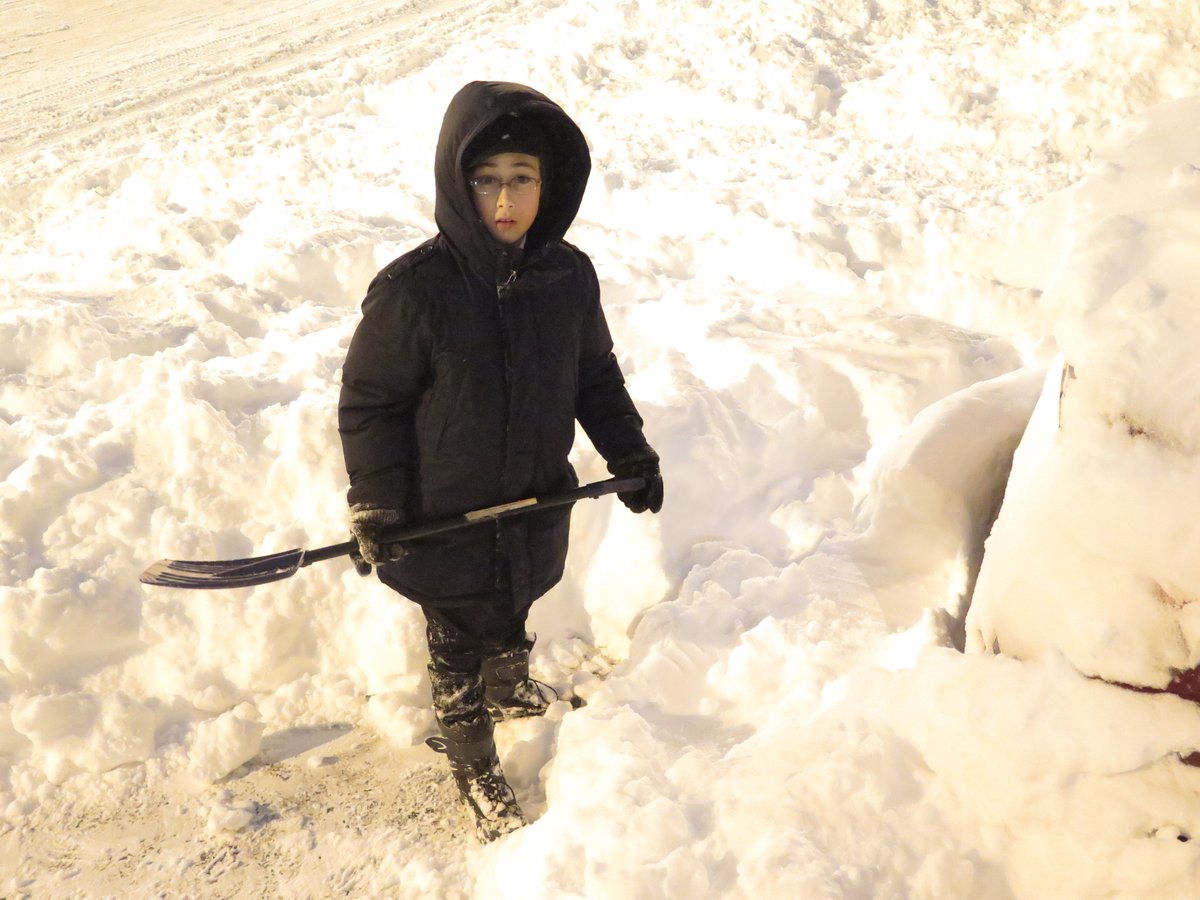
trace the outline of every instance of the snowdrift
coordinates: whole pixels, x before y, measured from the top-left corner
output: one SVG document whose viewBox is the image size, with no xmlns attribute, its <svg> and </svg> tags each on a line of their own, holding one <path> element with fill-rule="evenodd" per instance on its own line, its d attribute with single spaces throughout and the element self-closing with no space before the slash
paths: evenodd
<svg viewBox="0 0 1200 900">
<path fill-rule="evenodd" d="M 1200 503 L 1200 366 L 1192 349 L 1200 338 L 1200 298 L 1193 272 L 1200 255 L 1200 226 L 1194 213 L 1200 197 L 1200 100 L 1194 98 L 1159 107 L 1129 136 L 1101 157 L 1095 173 L 1031 211 L 1007 252 L 1046 284 L 1045 305 L 1054 312 L 1062 358 L 1048 375 L 1035 418 L 1018 451 L 1017 465 L 987 552 L 968 623 L 971 645 L 1030 659 L 1059 652 L 1084 674 L 1139 686 L 1162 688 L 1200 661 L 1200 539 L 1194 512 Z M 1038 239 L 1053 233 L 1061 237 L 1053 254 Z"/>
<path fill-rule="evenodd" d="M 1090 676 L 1161 687 L 1173 669 L 1194 665 L 1196 384 L 1194 268 L 1200 24 L 1186 4 L 1082 3 L 606 2 L 270 3 L 258 26 L 235 25 L 215 6 L 160 32 L 150 61 L 77 3 L 58 11 L 17 3 L 1 37 L 0 230 L 0 894 L 27 895 L 538 897 L 1191 897 L 1200 892 L 1200 773 L 1177 758 L 1200 747 L 1200 714 L 1179 697 L 1131 693 Z M 222 594 L 144 590 L 136 574 L 156 557 L 239 557 L 344 540 L 344 480 L 334 423 L 339 367 L 370 276 L 432 231 L 432 145 L 446 100 L 471 77 L 526 81 L 563 103 L 592 141 L 595 174 L 571 238 L 594 257 L 622 363 L 666 472 L 667 505 L 659 517 L 632 517 L 611 501 L 577 508 L 567 578 L 535 608 L 535 672 L 588 698 L 586 708 L 500 726 L 502 760 L 534 824 L 488 849 L 470 843 L 451 807 L 446 775 L 420 744 L 432 727 L 420 615 L 346 563 L 315 566 L 284 583 Z M 34 51 L 88 29 L 110 45 L 86 75 L 60 67 L 50 88 Z M 605 477 L 583 440 L 574 452 L 582 479 Z M 1075 373 L 1060 403 L 1059 352 Z"/>
</svg>

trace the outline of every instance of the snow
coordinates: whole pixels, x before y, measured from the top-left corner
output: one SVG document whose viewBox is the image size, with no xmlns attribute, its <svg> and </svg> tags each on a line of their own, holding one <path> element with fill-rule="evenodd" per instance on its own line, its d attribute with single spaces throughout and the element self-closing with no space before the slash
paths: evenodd
<svg viewBox="0 0 1200 900">
<path fill-rule="evenodd" d="M 1191 160 L 1200 144 L 1200 105 L 1194 97 L 1160 106 L 1146 116 L 1146 127 L 1100 155 L 1096 170 L 1071 188 L 1035 207 L 1015 238 L 1015 257 L 1031 272 L 1041 269 L 1047 306 L 1057 309 L 1057 340 L 1064 358 L 1048 377 L 1035 419 L 1024 438 L 1003 513 L 997 522 L 968 623 L 973 643 L 1024 656 L 1060 651 L 1083 673 L 1128 683 L 1165 688 L 1174 672 L 1192 668 L 1200 651 L 1192 600 L 1200 594 L 1200 537 L 1191 521 L 1200 496 L 1200 425 L 1197 364 L 1187 348 L 1200 338 L 1192 275 L 1200 240 L 1196 211 L 1200 190 Z M 1055 254 L 1022 248 L 1028 236 L 1055 232 L 1065 237 Z M 1072 539 L 1046 544 L 1043 529 L 1052 529 Z"/>
<path fill-rule="evenodd" d="M 1200 747 L 1200 714 L 1184 699 L 1121 689 L 1100 679 L 1156 687 L 1200 661 L 1196 510 L 1200 427 L 1195 384 L 1200 18 L 1188 5 L 1117 0 L 621 3 L 594 0 L 133 3 L 10 1 L 0 22 L 0 842 L 0 892 L 7 896 L 799 897 L 816 898 L 1194 897 L 1200 889 L 1200 772 L 1179 759 Z M 231 558 L 345 540 L 344 478 L 334 423 L 339 369 L 366 285 L 379 267 L 432 232 L 432 151 L 445 102 L 474 77 L 522 81 L 548 93 L 576 117 L 593 147 L 594 176 L 570 238 L 594 257 L 623 368 L 664 464 L 668 500 L 660 516 L 632 516 L 610 498 L 577 506 L 567 578 L 534 608 L 534 672 L 589 702 L 497 728 L 503 765 L 532 824 L 486 848 L 474 843 L 442 761 L 421 744 L 432 731 L 420 613 L 345 561 L 316 564 L 284 582 L 236 592 L 182 592 L 140 586 L 136 575 L 156 558 Z M 586 481 L 607 475 L 582 437 L 574 461 Z"/>
</svg>

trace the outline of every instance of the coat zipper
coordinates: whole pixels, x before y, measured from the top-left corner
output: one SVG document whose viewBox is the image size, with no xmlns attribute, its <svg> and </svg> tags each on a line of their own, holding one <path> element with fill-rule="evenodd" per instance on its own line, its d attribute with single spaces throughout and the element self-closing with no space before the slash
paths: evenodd
<svg viewBox="0 0 1200 900">
<path fill-rule="evenodd" d="M 505 281 L 497 281 L 496 288 L 498 312 L 501 325 L 505 386 L 505 440 L 504 457 L 506 470 L 511 443 L 511 423 L 513 380 L 513 371 L 510 344 L 511 335 L 506 301 L 517 276 L 517 271 L 514 267 Z M 497 532 L 499 533 L 499 520 L 497 520 Z"/>
<path fill-rule="evenodd" d="M 505 282 L 496 283 L 499 314 L 504 339 L 503 350 L 504 354 L 505 376 L 506 385 L 511 391 L 512 381 L 512 364 L 509 343 L 509 323 L 506 308 L 506 300 L 517 277 L 517 270 L 513 269 Z"/>
</svg>

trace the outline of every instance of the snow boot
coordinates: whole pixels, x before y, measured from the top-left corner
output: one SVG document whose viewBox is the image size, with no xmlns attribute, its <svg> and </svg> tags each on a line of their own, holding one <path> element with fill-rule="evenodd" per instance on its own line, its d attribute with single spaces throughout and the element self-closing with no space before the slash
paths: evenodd
<svg viewBox="0 0 1200 900">
<path fill-rule="evenodd" d="M 464 802 L 472 814 L 477 836 L 482 843 L 490 842 L 525 825 L 526 820 L 501 768 L 494 741 L 492 720 L 484 708 L 482 679 L 478 675 L 444 672 L 431 665 L 429 669 L 436 713 L 441 734 L 425 741 L 430 748 L 447 756 L 451 770 Z"/>
<path fill-rule="evenodd" d="M 529 677 L 529 654 L 534 642 L 527 639 L 518 646 L 506 649 L 482 660 L 481 674 L 485 689 L 485 699 L 487 710 L 496 722 L 508 719 L 543 715 L 550 704 L 559 699 L 558 694 L 552 687 Z"/>
</svg>

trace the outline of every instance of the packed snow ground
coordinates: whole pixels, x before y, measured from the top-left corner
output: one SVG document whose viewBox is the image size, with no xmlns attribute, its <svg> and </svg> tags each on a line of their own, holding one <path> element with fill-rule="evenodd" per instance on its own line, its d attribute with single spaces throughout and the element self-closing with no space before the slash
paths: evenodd
<svg viewBox="0 0 1200 900">
<path fill-rule="evenodd" d="M 1200 594 L 1196 552 L 1197 314 L 1200 22 L 1190 4 L 1114 2 L 696 2 L 288 3 L 132 4 L 7 2 L 0 4 L 0 260 L 0 664 L 0 893 L 10 896 L 847 897 L 1196 897 L 1200 880 L 1200 773 L 1177 757 L 1200 747 L 1200 714 L 1181 699 L 1122 691 L 1085 674 L 1161 685 L 1166 668 L 1200 661 L 1190 600 Z M 634 517 L 609 499 L 578 506 L 568 578 L 535 608 L 536 670 L 588 699 L 586 708 L 499 727 L 503 763 L 534 824 L 486 849 L 468 837 L 437 759 L 420 745 L 432 728 L 420 617 L 413 607 L 335 561 L 252 591 L 186 593 L 141 587 L 136 575 L 158 557 L 226 558 L 344 540 L 344 477 L 334 424 L 339 366 L 370 276 L 432 231 L 432 151 L 447 99 L 475 77 L 523 81 L 556 98 L 580 123 L 594 148 L 594 177 L 571 239 L 594 256 L 623 365 L 664 465 L 668 500 L 660 517 Z M 1014 452 L 1041 395 L 986 556 L 982 553 Z M 575 456 L 582 477 L 604 478 L 603 465 L 582 441 Z M 1058 406 L 1060 349 L 1078 374 Z"/>
</svg>

